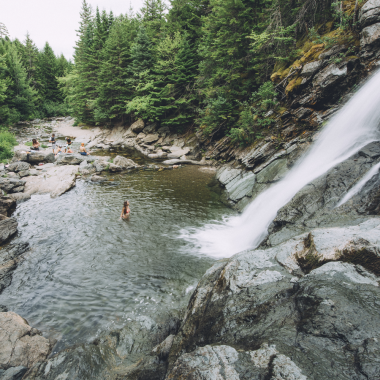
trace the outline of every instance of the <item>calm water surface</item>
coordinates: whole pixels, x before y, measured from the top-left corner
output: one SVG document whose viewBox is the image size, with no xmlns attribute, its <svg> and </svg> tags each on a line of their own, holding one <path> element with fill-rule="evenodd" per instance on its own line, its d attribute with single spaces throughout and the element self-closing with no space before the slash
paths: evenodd
<svg viewBox="0 0 380 380">
<path fill-rule="evenodd" d="M 131 317 L 138 315 L 153 315 L 159 311 L 183 307 L 200 277 L 215 261 L 210 257 L 199 255 L 196 247 L 180 238 L 180 230 L 192 226 L 196 227 L 233 212 L 225 207 L 207 185 L 213 177 L 212 172 L 206 172 L 193 165 L 178 170 L 146 171 L 109 176 L 109 181 L 99 184 L 78 180 L 75 188 L 58 198 L 52 200 L 49 195 L 36 195 L 30 200 L 19 205 L 15 214 L 19 222 L 19 235 L 14 241 L 29 241 L 31 250 L 14 273 L 12 284 L 0 296 L 0 303 L 26 318 L 30 324 L 42 330 L 45 336 L 50 336 L 60 340 L 56 350 L 71 344 L 91 340 L 102 330 L 121 326 Z M 124 199 L 130 200 L 131 216 L 129 221 L 118 220 Z"/>
</svg>

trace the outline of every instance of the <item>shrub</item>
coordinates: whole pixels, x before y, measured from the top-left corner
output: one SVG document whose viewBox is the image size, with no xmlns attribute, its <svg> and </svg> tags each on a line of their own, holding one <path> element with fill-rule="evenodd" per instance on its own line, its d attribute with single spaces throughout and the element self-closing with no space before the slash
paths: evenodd
<svg viewBox="0 0 380 380">
<path fill-rule="evenodd" d="M 18 144 L 16 139 L 14 135 L 9 132 L 4 130 L 0 130 L 0 162 L 5 162 L 9 160 L 9 159 L 13 157 L 13 147 Z"/>
</svg>

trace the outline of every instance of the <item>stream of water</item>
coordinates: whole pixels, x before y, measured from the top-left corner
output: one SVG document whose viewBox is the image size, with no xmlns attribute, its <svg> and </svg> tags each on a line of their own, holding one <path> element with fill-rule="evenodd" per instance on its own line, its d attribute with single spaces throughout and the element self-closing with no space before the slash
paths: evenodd
<svg viewBox="0 0 380 380">
<path fill-rule="evenodd" d="M 45 336 L 52 336 L 60 341 L 55 351 L 71 344 L 91 340 L 102 330 L 122 326 L 130 318 L 137 315 L 153 315 L 161 310 L 177 309 L 185 305 L 199 279 L 214 262 L 212 258 L 199 254 L 197 247 L 179 237 L 179 230 L 190 225 L 200 226 L 210 220 L 232 212 L 221 203 L 218 196 L 207 185 L 215 173 L 189 166 L 177 170 L 145 171 L 108 176 L 109 181 L 99 184 L 78 180 L 75 188 L 58 198 L 52 200 L 49 195 L 36 195 L 30 200 L 19 205 L 15 214 L 19 223 L 19 235 L 13 242 L 29 241 L 31 250 L 14 273 L 12 283 L 0 296 L 0 303 L 27 319 L 31 325 L 43 331 Z M 130 200 L 131 216 L 129 221 L 118 220 L 124 199 Z"/>
<path fill-rule="evenodd" d="M 276 216 L 279 209 L 288 203 L 296 193 L 306 185 L 355 153 L 370 142 L 380 139 L 379 133 L 380 113 L 380 71 L 377 71 L 323 129 L 318 139 L 282 180 L 257 196 L 240 216 L 225 217 L 223 221 L 216 223 L 208 223 L 203 227 L 187 228 L 181 231 L 182 237 L 199 245 L 199 251 L 211 255 L 228 257 L 238 252 L 258 246 L 266 235 L 269 226 Z"/>
</svg>

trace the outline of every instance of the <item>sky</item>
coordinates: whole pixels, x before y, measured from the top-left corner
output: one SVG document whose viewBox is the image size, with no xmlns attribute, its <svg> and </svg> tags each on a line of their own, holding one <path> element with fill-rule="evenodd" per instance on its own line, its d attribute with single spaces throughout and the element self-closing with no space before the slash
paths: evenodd
<svg viewBox="0 0 380 380">
<path fill-rule="evenodd" d="M 17 38 L 23 42 L 28 31 L 32 39 L 39 49 L 42 49 L 47 40 L 57 56 L 63 54 L 67 59 L 71 59 L 74 51 L 73 48 L 77 38 L 76 34 L 79 24 L 79 14 L 81 7 L 82 0 L 0 0 L 0 20 L 7 28 L 10 35 L 11 39 Z M 115 15 L 128 13 L 131 4 L 135 13 L 142 7 L 143 0 L 87 0 L 95 10 L 97 5 L 100 10 L 106 9 L 108 13 L 111 9 Z"/>
</svg>

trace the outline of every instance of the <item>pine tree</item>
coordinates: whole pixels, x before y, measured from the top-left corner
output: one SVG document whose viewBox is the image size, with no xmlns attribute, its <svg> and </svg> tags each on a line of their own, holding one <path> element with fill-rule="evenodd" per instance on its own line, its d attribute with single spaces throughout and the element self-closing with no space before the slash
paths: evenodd
<svg viewBox="0 0 380 380">
<path fill-rule="evenodd" d="M 8 37 L 9 39 L 9 32 L 8 32 L 7 28 L 4 23 L 0 22 L 0 39 Z"/>
<path fill-rule="evenodd" d="M 44 101 L 55 102 L 63 102 L 61 91 L 60 93 L 58 86 L 58 82 L 56 78 L 57 74 L 56 58 L 54 53 L 50 45 L 46 42 L 45 46 L 38 56 L 38 77 L 41 84 L 40 94 L 42 95 Z"/>
<path fill-rule="evenodd" d="M 167 7 L 163 0 L 144 0 L 143 8 L 142 6 L 141 10 L 142 16 L 142 21 L 145 28 L 147 34 L 149 38 L 154 44 L 159 42 L 159 40 L 163 37 L 164 31 L 166 24 L 166 17 L 165 13 L 167 9 Z"/>
<path fill-rule="evenodd" d="M 124 121 L 125 116 L 125 103 L 131 99 L 134 91 L 132 83 L 129 79 L 131 75 L 130 65 L 131 63 L 131 42 L 136 37 L 137 29 L 137 24 L 135 19 L 131 19 L 120 17 L 114 21 L 111 31 L 104 48 L 103 55 L 103 59 L 99 76 L 99 81 L 100 85 L 95 114 L 95 119 L 98 123 L 103 122 Z"/>
<path fill-rule="evenodd" d="M 28 119 L 32 114 L 35 108 L 36 96 L 36 91 L 31 88 L 25 68 L 23 67 L 15 45 L 9 41 L 2 40 L 0 48 L 0 55 L 5 53 L 5 61 L 6 69 L 2 71 L 2 79 L 8 79 L 8 86 L 5 92 L 6 102 L 10 110 L 7 122 L 9 123 L 13 123 L 21 119 Z"/>
</svg>

